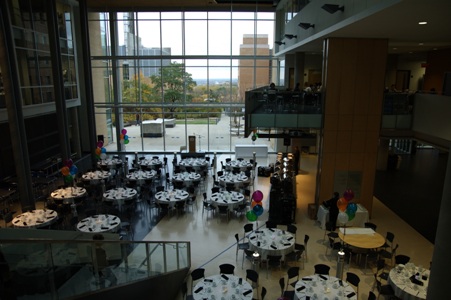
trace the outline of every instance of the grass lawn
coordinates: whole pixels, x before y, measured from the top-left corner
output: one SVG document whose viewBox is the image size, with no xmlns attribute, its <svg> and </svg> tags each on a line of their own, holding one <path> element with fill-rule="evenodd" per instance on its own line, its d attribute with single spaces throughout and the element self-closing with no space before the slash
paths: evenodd
<svg viewBox="0 0 451 300">
<path fill-rule="evenodd" d="M 210 120 L 210 124 L 208 118 L 191 118 L 193 119 L 188 118 L 187 120 L 186 118 L 187 124 L 193 125 L 197 124 L 202 125 L 208 124 L 208 123 L 211 125 L 216 125 L 216 123 L 214 119 L 210 119 Z M 185 119 L 177 119 L 176 122 L 176 124 L 185 124 Z"/>
</svg>

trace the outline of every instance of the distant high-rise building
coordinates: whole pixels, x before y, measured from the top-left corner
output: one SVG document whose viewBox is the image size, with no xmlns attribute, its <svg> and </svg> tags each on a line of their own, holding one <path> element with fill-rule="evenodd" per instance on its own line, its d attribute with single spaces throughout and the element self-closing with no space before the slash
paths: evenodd
<svg viewBox="0 0 451 300">
<path fill-rule="evenodd" d="M 130 12 L 123 15 L 124 20 L 131 20 L 129 21 L 124 21 L 124 45 L 119 47 L 119 55 L 126 56 L 167 56 L 167 57 L 171 55 L 171 47 L 159 48 L 154 47 L 148 48 L 142 46 L 141 38 L 135 35 L 135 24 L 133 20 L 133 13 Z M 159 74 L 160 67 L 170 65 L 170 58 L 152 59 L 141 59 L 138 61 L 140 65 L 135 65 L 137 60 L 132 59 L 124 61 L 122 66 L 123 68 L 123 79 L 128 80 L 134 77 L 136 73 L 141 73 L 144 77 L 148 77 Z"/>
<path fill-rule="evenodd" d="M 271 50 L 268 43 L 268 34 L 243 34 L 243 44 L 240 45 L 240 56 L 254 56 L 256 59 L 244 59 L 240 60 L 238 74 L 238 84 L 240 100 L 244 101 L 245 92 L 250 89 L 265 85 L 269 85 L 270 81 L 271 68 L 270 59 L 258 59 L 258 56 L 264 56 L 269 57 L 271 53 Z M 255 75 L 254 72 L 254 65 L 255 67 Z"/>
</svg>

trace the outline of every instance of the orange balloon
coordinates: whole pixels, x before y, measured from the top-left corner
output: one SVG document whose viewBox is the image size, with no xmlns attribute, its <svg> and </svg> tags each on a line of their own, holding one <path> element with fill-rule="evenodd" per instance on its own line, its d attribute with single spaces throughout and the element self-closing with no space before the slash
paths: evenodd
<svg viewBox="0 0 451 300">
<path fill-rule="evenodd" d="M 341 212 L 344 212 L 346 210 L 348 203 L 344 198 L 340 198 L 337 202 L 337 206 Z"/>
<path fill-rule="evenodd" d="M 262 202 L 260 202 L 252 201 L 251 204 L 251 208 L 252 208 L 257 205 L 262 206 Z"/>
<path fill-rule="evenodd" d="M 61 169 L 61 173 L 65 176 L 69 175 L 70 173 L 70 169 L 66 166 L 62 168 Z"/>
<path fill-rule="evenodd" d="M 96 148 L 95 153 L 97 154 L 95 155 L 100 155 L 101 153 L 101 148 Z"/>
</svg>

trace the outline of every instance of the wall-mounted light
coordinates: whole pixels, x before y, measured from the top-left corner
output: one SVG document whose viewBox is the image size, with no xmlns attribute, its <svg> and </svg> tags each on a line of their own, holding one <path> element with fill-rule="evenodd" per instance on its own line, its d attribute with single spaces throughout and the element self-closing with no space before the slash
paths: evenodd
<svg viewBox="0 0 451 300">
<path fill-rule="evenodd" d="M 322 10 L 323 9 L 330 13 L 330 14 L 334 14 L 335 12 L 340 11 L 344 12 L 344 6 L 340 6 L 336 4 L 325 4 L 322 6 Z"/>
<path fill-rule="evenodd" d="M 314 24 L 308 23 L 302 23 L 302 22 L 297 25 L 306 30 L 310 28 L 314 28 L 315 26 Z"/>
<path fill-rule="evenodd" d="M 289 34 L 285 34 L 284 36 L 289 39 L 297 38 L 297 35 Z"/>
<path fill-rule="evenodd" d="M 285 44 L 285 42 L 279 41 L 275 41 L 275 43 L 279 45 L 279 46 L 283 44 Z"/>
</svg>

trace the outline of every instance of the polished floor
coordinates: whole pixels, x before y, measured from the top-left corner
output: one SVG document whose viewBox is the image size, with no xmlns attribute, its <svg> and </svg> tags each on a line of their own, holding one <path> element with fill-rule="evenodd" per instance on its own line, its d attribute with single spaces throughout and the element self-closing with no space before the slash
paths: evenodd
<svg viewBox="0 0 451 300">
<path fill-rule="evenodd" d="M 231 218 L 228 222 L 223 218 L 212 216 L 202 210 L 202 194 L 197 197 L 198 207 L 179 216 L 163 216 L 159 214 L 157 209 L 143 205 L 137 206 L 136 211 L 131 220 L 134 233 L 133 240 L 160 241 L 189 241 L 191 245 L 191 268 L 205 268 L 207 276 L 219 273 L 219 265 L 223 263 L 230 263 L 236 265 L 235 274 L 244 277 L 247 269 L 252 267 L 249 261 L 242 259 L 242 251 L 236 256 L 236 244 L 234 236 L 237 232 L 242 238 L 244 233 L 243 226 L 249 222 L 244 215 Z M 307 210 L 308 204 L 314 202 L 316 175 L 317 155 L 303 153 L 301 157 L 301 165 L 299 174 L 296 178 L 297 199 L 296 218 L 297 233 L 296 238 L 301 244 L 305 235 L 309 235 L 310 239 L 307 247 L 308 259 L 304 267 L 300 272 L 300 276 L 310 275 L 314 271 L 313 266 L 318 263 L 325 263 L 331 267 L 330 275 L 336 275 L 337 259 L 336 254 L 325 256 L 326 245 L 323 241 L 324 230 L 320 229 L 317 222 L 309 218 Z M 434 245 L 425 238 L 384 205 L 380 200 L 374 197 L 372 217 L 370 221 L 378 225 L 377 231 L 384 236 L 388 230 L 395 234 L 395 244 L 399 244 L 398 253 L 408 255 L 415 264 L 428 267 L 431 261 Z M 258 267 L 260 287 L 264 286 L 269 291 L 265 299 L 277 299 L 280 295 L 279 279 L 285 275 L 289 266 L 267 272 L 265 265 Z M 361 280 L 359 287 L 359 299 L 366 299 L 373 284 L 373 270 L 369 269 L 365 270 L 354 261 L 347 265 L 344 272 L 352 272 L 358 275 Z M 263 203 L 264 213 L 254 222 L 254 227 L 263 227 L 268 216 L 270 182 L 268 177 L 256 177 L 253 189 L 263 191 L 264 197 Z M 275 162 L 275 155 L 270 155 L 266 159 L 257 158 L 258 165 L 267 165 Z M 212 183 L 211 177 L 207 183 L 205 188 L 209 196 Z M 218 161 L 225 160 L 229 155 L 218 156 Z M 44 204 L 40 201 L 36 207 Z M 175 300 L 183 299 L 181 295 Z M 187 278 L 189 287 L 191 281 Z M 149 298 L 143 295 L 142 299 Z M 79 217 L 83 217 L 83 211 Z"/>
<path fill-rule="evenodd" d="M 219 265 L 223 263 L 231 263 L 235 265 L 235 274 L 239 276 L 245 276 L 247 268 L 251 268 L 250 262 L 245 260 L 243 265 L 241 251 L 236 259 L 236 245 L 234 234 L 238 232 L 241 238 L 244 234 L 243 225 L 249 223 L 245 216 L 235 217 L 228 222 L 224 219 L 210 216 L 206 213 L 202 213 L 201 205 L 198 209 L 178 217 L 163 217 L 143 239 L 147 241 L 191 241 L 191 257 L 192 269 L 199 268 L 205 268 L 207 276 L 219 273 Z M 303 154 L 301 160 L 300 175 L 297 176 L 297 197 L 296 220 L 297 231 L 296 239 L 301 242 L 306 234 L 310 236 L 308 247 L 308 260 L 300 273 L 301 276 L 313 274 L 313 266 L 318 263 L 325 263 L 331 267 L 330 275 L 336 275 L 337 258 L 336 254 L 325 256 L 326 245 L 323 241 L 324 230 L 320 229 L 316 221 L 308 218 L 307 205 L 314 202 L 317 155 Z M 395 235 L 395 244 L 399 244 L 398 253 L 408 255 L 415 264 L 428 267 L 432 259 L 433 245 L 410 226 L 390 210 L 376 198 L 374 200 L 371 221 L 378 226 L 377 231 L 385 236 L 386 232 L 391 230 Z M 258 269 L 260 286 L 263 286 L 269 291 L 265 299 L 277 299 L 280 295 L 279 279 L 286 274 L 288 266 L 281 269 L 267 272 L 265 265 Z M 350 265 L 346 265 L 345 272 L 352 272 L 358 275 L 361 280 L 359 287 L 359 299 L 366 299 L 373 284 L 373 270 L 364 270 L 353 261 Z M 265 196 L 263 202 L 264 212 L 253 225 L 263 227 L 268 216 L 268 196 L 270 187 L 269 178 L 261 177 L 256 177 L 254 189 L 262 191 Z M 266 165 L 275 161 L 275 156 L 270 155 L 268 159 L 258 160 L 259 165 Z M 218 159 L 225 159 L 226 155 Z M 200 196 L 197 201 L 201 201 Z"/>
</svg>

